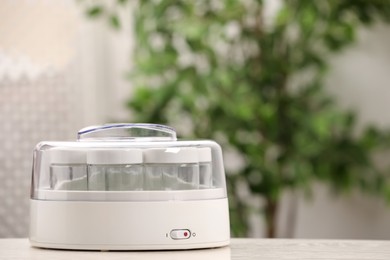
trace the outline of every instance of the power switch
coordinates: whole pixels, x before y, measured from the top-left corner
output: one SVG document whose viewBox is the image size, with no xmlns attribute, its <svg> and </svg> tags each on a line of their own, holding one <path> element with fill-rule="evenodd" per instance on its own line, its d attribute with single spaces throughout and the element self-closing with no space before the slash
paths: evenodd
<svg viewBox="0 0 390 260">
<path fill-rule="evenodd" d="M 190 230 L 186 229 L 175 229 L 170 232 L 170 237 L 175 240 L 187 239 L 190 238 L 191 234 Z"/>
</svg>

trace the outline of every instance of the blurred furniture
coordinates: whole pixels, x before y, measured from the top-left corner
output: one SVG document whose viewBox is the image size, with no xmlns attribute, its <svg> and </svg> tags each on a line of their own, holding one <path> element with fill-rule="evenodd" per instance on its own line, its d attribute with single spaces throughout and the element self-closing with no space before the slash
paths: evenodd
<svg viewBox="0 0 390 260">
<path fill-rule="evenodd" d="M 121 259 L 184 259 L 188 260 L 192 259 L 235 260 L 243 259 L 247 260 L 256 259 L 261 259 L 265 260 L 272 259 L 278 260 L 291 259 L 308 259 L 312 260 L 321 259 L 355 260 L 358 259 L 381 260 L 390 259 L 390 241 L 384 241 L 342 240 L 296 240 L 292 239 L 288 240 L 284 239 L 232 239 L 230 246 L 221 248 L 200 250 L 174 251 L 146 251 L 136 252 L 120 251 L 116 252 L 51 250 L 47 249 L 32 248 L 27 239 L 0 239 L 0 259 L 16 259 L 21 260 L 38 259 L 45 260 L 80 259 L 87 260 L 112 259 L 110 260 Z"/>
</svg>

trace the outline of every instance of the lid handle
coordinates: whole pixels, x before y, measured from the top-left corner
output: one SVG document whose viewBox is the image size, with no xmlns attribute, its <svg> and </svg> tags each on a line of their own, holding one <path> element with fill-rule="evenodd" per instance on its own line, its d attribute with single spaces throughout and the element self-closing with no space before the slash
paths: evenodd
<svg viewBox="0 0 390 260">
<path fill-rule="evenodd" d="M 136 123 L 121 123 L 117 124 L 107 124 L 99 126 L 91 126 L 78 130 L 78 140 L 81 141 L 176 141 L 177 139 L 175 130 L 173 128 L 163 125 L 156 124 Z"/>
</svg>

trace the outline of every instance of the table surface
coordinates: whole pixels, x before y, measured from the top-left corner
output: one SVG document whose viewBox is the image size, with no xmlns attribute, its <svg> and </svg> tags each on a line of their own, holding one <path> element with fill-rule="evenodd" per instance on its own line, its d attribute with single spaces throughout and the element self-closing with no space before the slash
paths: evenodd
<svg viewBox="0 0 390 260">
<path fill-rule="evenodd" d="M 229 260 L 227 259 L 239 260 L 243 259 L 250 260 L 254 259 L 259 260 L 271 260 L 298 259 L 303 260 L 308 259 L 312 260 L 321 259 L 334 259 L 341 260 L 346 259 L 361 260 L 365 259 L 374 260 L 390 260 L 390 241 L 337 240 L 311 240 L 289 239 L 232 239 L 230 246 L 221 248 L 197 250 L 173 251 L 145 251 L 139 252 L 119 251 L 83 251 L 55 250 L 34 248 L 30 246 L 28 239 L 0 239 L 0 260 L 16 260 L 23 259 L 34 260 L 38 259 L 43 260 L 67 260 L 72 259 L 95 260 L 106 259 L 115 260 L 119 259 L 123 260 L 134 259 L 141 260 L 154 259 L 187 260 L 196 259 Z"/>
</svg>

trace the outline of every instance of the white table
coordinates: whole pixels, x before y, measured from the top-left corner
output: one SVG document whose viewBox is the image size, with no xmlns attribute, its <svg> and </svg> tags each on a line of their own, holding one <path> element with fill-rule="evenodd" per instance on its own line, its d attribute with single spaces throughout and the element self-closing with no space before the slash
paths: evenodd
<svg viewBox="0 0 390 260">
<path fill-rule="evenodd" d="M 127 251 L 113 252 L 89 251 L 74 251 L 42 249 L 31 247 L 27 239 L 0 239 L 0 260 L 71 260 L 97 260 L 104 259 L 117 260 L 121 259 L 126 260 L 132 259 L 147 260 L 147 259 L 160 260 L 170 259 L 175 260 L 189 260 L 196 259 L 205 260 L 209 259 L 214 260 L 226 260 L 230 259 L 237 260 L 241 259 L 252 260 L 273 260 L 296 259 L 302 260 L 331 259 L 344 260 L 342 259 L 359 260 L 390 260 L 390 241 L 328 240 L 319 240 L 255 239 L 232 239 L 230 247 L 211 249 L 179 251 L 131 252 Z"/>
</svg>

